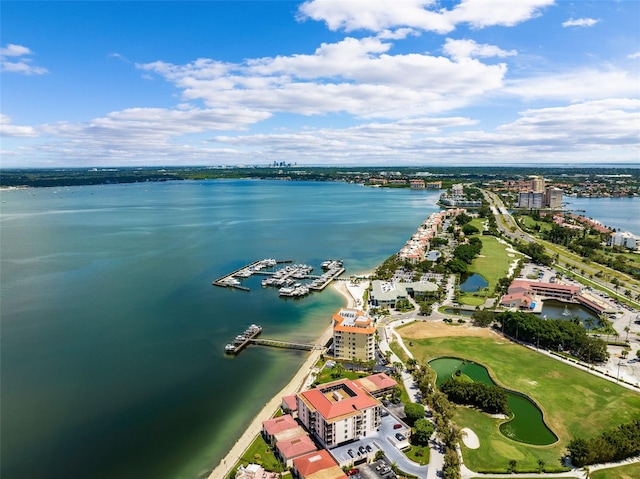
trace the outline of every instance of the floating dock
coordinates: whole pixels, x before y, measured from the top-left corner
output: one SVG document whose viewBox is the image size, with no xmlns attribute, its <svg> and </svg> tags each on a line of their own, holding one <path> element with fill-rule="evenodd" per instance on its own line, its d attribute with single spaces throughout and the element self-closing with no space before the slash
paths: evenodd
<svg viewBox="0 0 640 479">
<path fill-rule="evenodd" d="M 233 355 L 237 354 L 249 344 L 255 338 L 261 333 L 263 327 L 253 324 L 241 334 L 236 337 L 233 342 L 226 345 L 225 348 L 225 353 Z"/>
<path fill-rule="evenodd" d="M 267 270 L 284 263 L 292 263 L 292 260 L 284 260 L 265 259 L 256 261 L 234 271 L 212 282 L 214 286 L 239 289 L 245 291 L 251 290 L 241 284 L 241 279 L 248 278 L 255 274 L 269 276 L 261 281 L 262 287 L 271 286 L 279 287 L 279 296 L 292 297 L 299 297 L 307 295 L 312 291 L 321 291 L 345 271 L 342 260 L 327 260 L 321 264 L 324 272 L 320 276 L 310 274 L 314 267 L 303 264 L 290 265 L 274 271 Z M 308 283 L 295 282 L 298 280 L 312 280 Z"/>
</svg>

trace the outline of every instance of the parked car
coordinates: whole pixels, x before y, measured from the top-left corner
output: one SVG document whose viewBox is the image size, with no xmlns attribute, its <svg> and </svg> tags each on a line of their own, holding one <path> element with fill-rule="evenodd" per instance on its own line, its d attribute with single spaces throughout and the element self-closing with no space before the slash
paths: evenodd
<svg viewBox="0 0 640 479">
<path fill-rule="evenodd" d="M 350 457 L 354 458 L 355 456 L 356 455 L 354 450 L 353 449 L 349 449 L 347 452 Z"/>
<path fill-rule="evenodd" d="M 393 428 L 396 429 L 398 429 L 402 428 L 402 425 L 398 423 L 394 424 Z"/>
<path fill-rule="evenodd" d="M 399 433 L 396 433 L 395 437 L 400 441 L 404 441 L 406 438 L 403 434 Z"/>
</svg>

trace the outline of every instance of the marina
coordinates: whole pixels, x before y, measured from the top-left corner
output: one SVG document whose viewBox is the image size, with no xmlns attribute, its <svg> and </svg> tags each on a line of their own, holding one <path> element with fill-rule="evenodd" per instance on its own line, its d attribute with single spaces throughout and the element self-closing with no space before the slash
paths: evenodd
<svg viewBox="0 0 640 479">
<path fill-rule="evenodd" d="M 278 288 L 279 297 L 304 297 L 312 291 L 321 291 L 332 281 L 345 272 L 342 260 L 327 260 L 322 263 L 323 274 L 319 275 L 312 275 L 313 267 L 305 264 L 289 264 L 277 270 L 272 269 L 279 264 L 292 263 L 291 259 L 279 261 L 270 258 L 256 261 L 234 271 L 212 282 L 216 286 L 228 288 L 234 288 L 246 291 L 251 291 L 248 287 L 242 285 L 242 280 L 257 274 L 267 276 L 260 282 L 263 287 L 273 286 Z M 306 283 L 300 282 L 303 280 L 311 280 Z"/>
</svg>

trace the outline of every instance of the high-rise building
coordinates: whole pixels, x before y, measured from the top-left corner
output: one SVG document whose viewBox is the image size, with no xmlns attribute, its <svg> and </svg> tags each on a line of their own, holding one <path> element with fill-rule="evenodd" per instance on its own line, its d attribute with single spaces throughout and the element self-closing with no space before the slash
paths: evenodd
<svg viewBox="0 0 640 479">
<path fill-rule="evenodd" d="M 359 359 L 365 361 L 375 360 L 375 326 L 372 319 L 363 311 L 354 309 L 343 308 L 333 315 L 333 337 L 334 357 L 341 359 Z"/>
<path fill-rule="evenodd" d="M 562 198 L 563 192 L 561 189 L 553 187 L 549 187 L 545 189 L 544 198 L 544 206 L 549 208 L 556 209 L 561 208 L 562 204 Z"/>
<path fill-rule="evenodd" d="M 532 193 L 543 193 L 545 190 L 545 182 L 544 178 L 539 176 L 536 176 L 531 179 L 530 185 Z"/>
</svg>

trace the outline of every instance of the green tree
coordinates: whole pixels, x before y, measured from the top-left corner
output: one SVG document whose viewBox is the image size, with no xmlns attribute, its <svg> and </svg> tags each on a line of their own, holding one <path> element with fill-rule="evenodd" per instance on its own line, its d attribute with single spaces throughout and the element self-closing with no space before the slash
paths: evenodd
<svg viewBox="0 0 640 479">
<path fill-rule="evenodd" d="M 415 420 L 411 438 L 411 442 L 413 445 L 424 446 L 428 445 L 430 438 L 434 431 L 434 426 L 428 419 L 420 418 Z"/>
<path fill-rule="evenodd" d="M 424 418 L 425 412 L 424 408 L 421 404 L 417 403 L 410 403 L 405 405 L 404 410 L 405 416 L 406 414 L 406 419 L 409 424 L 414 424 L 417 419 Z"/>
</svg>

